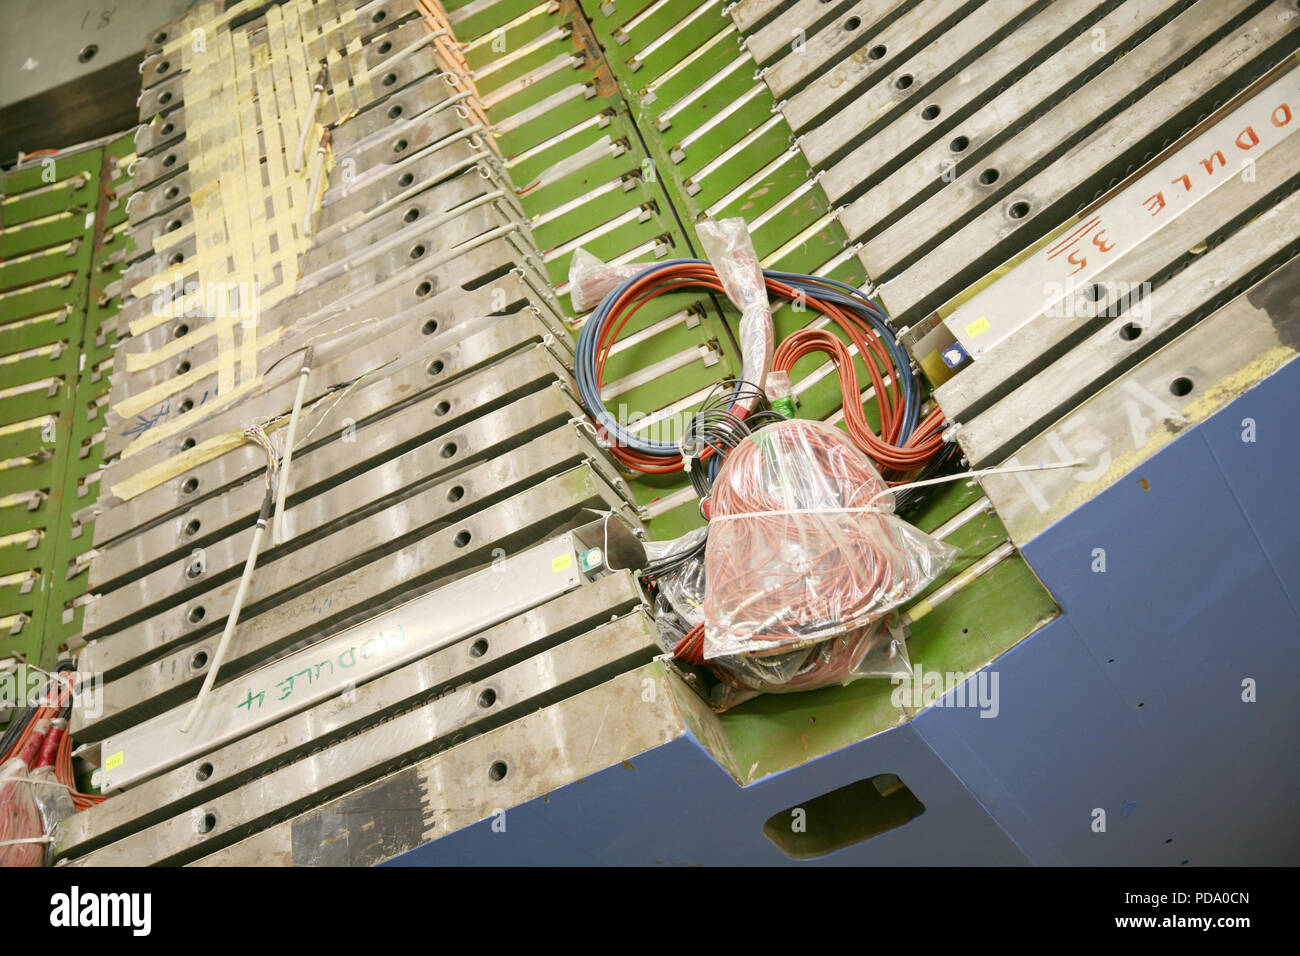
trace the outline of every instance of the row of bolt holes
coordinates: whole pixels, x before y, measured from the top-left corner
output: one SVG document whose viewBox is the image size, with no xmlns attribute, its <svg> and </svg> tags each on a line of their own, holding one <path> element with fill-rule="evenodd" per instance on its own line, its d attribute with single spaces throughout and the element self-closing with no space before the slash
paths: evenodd
<svg viewBox="0 0 1300 956">
<path fill-rule="evenodd" d="M 1009 207 L 1008 214 L 1011 218 L 1018 219 L 1024 218 L 1030 211 L 1030 205 L 1023 201 L 1017 201 Z M 997 182 L 1000 176 L 999 170 L 991 167 L 984 170 L 979 174 L 978 181 L 981 185 L 990 186 Z M 948 146 L 953 153 L 962 153 L 971 145 L 968 137 L 959 135 L 952 140 Z M 933 121 L 941 115 L 941 108 L 936 104 L 930 104 L 922 109 L 920 115 L 925 121 Z M 905 73 L 897 77 L 894 82 L 895 88 L 901 91 L 910 88 L 914 82 L 914 76 Z M 881 59 L 887 54 L 887 46 L 878 44 L 867 51 L 868 59 L 877 60 Z M 847 32 L 855 30 L 861 25 L 861 19 L 855 16 L 845 21 L 844 28 Z"/>
<path fill-rule="evenodd" d="M 216 813 L 212 811 L 205 811 L 196 824 L 197 833 L 206 835 L 216 828 L 218 820 Z M 508 772 L 508 764 L 504 761 L 498 760 L 491 763 L 487 771 L 489 779 L 495 782 L 499 782 L 505 778 Z M 197 776 L 200 781 L 206 780 L 211 774 L 213 769 L 211 764 L 203 764 L 198 769 Z"/>
<path fill-rule="evenodd" d="M 190 477 L 181 486 L 182 493 L 188 495 L 197 491 L 199 486 L 198 478 Z M 432 376 L 440 375 L 446 366 L 441 360 L 435 359 L 429 366 L 427 372 Z M 446 415 L 450 410 L 450 403 L 444 400 L 438 403 L 434 409 L 434 414 L 440 417 Z M 422 327 L 422 334 L 430 335 L 438 330 L 437 320 L 429 319 Z M 448 443 L 441 451 L 443 458 L 453 457 L 459 449 L 454 443 Z M 189 361 L 183 361 L 178 365 L 175 375 L 182 376 L 192 370 Z M 185 532 L 186 536 L 193 536 L 200 528 L 199 522 L 195 520 L 186 525 Z M 196 445 L 195 439 L 191 437 L 185 439 L 181 447 L 181 451 L 188 451 Z M 178 409 L 183 413 L 189 411 L 193 406 L 192 400 L 184 398 Z M 449 492 L 449 500 L 456 501 L 463 495 L 463 489 L 458 487 Z M 188 326 L 181 324 L 174 332 L 178 338 L 188 333 Z"/>
</svg>

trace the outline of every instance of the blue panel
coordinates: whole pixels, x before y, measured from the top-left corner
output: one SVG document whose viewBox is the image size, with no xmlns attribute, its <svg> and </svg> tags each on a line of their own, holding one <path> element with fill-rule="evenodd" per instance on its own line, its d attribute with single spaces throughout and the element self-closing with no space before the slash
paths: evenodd
<svg viewBox="0 0 1300 956">
<path fill-rule="evenodd" d="M 508 812 L 504 835 L 484 821 L 399 857 L 397 864 L 562 863 L 769 864 L 788 861 L 760 831 L 765 820 L 780 810 L 877 773 L 897 773 L 927 808 L 921 816 L 894 830 L 821 859 L 834 864 L 992 863 L 1255 864 L 1300 862 L 1300 751 L 1295 728 L 1300 727 L 1300 510 L 1293 505 L 1298 471 L 1300 362 L 1293 362 L 1210 420 L 1185 434 L 1129 476 L 1028 543 L 1023 554 L 1063 607 L 1064 616 L 996 661 L 1000 711 L 990 720 L 974 708 L 931 707 L 908 724 L 742 790 L 687 736 Z M 1255 443 L 1242 443 L 1242 419 L 1256 421 Z M 1093 832 L 1094 808 L 1106 810 L 1106 832 Z M 1092 572 L 1096 548 L 1105 549 L 1106 572 Z M 1242 700 L 1246 680 L 1255 681 L 1257 701 Z"/>
<path fill-rule="evenodd" d="M 684 736 L 604 771 L 506 812 L 504 833 L 492 831 L 489 819 L 396 858 L 396 865 L 537 864 L 669 864 L 767 865 L 791 862 L 763 835 L 762 826 L 771 815 L 847 784 L 881 773 L 897 773 L 927 810 L 901 827 L 808 863 L 895 865 L 975 863 L 1021 865 L 1026 859 L 974 799 L 909 727 L 902 727 L 742 789 L 712 761 L 692 738 Z"/>
<path fill-rule="evenodd" d="M 1300 386 L 1300 363 L 1294 363 L 1155 456 L 1133 474 L 1050 528 L 1022 549 L 1025 557 L 1064 608 L 1065 619 L 999 661 L 1004 711 L 991 730 L 969 714 L 943 713 L 961 726 L 923 734 L 960 770 L 960 757 L 949 741 L 955 736 L 1034 818 L 1032 830 L 995 813 L 1029 847 L 1032 834 L 1047 834 L 1069 862 L 1296 863 L 1300 858 L 1300 833 L 1295 826 L 1300 777 L 1295 728 L 1300 725 L 1300 622 L 1292 596 L 1300 582 L 1300 525 L 1290 504 L 1298 456 L 1290 439 L 1300 422 L 1292 396 Z M 1059 808 L 1079 800 L 1113 810 L 1117 799 L 1128 812 L 1120 842 L 1071 829 L 1078 817 Z M 1066 766 L 1053 773 L 1030 773 L 1025 751 L 1045 757 L 1056 745 Z M 1249 415 L 1270 430 L 1266 440 L 1243 444 L 1240 421 Z M 1091 571 L 1096 548 L 1105 548 L 1106 573 Z M 1257 702 L 1243 702 L 1243 680 L 1257 683 Z"/>
</svg>

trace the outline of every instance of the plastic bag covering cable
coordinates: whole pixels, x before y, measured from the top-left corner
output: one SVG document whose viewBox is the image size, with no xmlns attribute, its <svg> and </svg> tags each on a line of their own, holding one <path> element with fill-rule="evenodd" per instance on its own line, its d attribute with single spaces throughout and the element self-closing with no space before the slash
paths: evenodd
<svg viewBox="0 0 1300 956">
<path fill-rule="evenodd" d="M 33 729 L 18 754 L 0 766 L 0 867 L 34 867 L 43 865 L 46 851 L 45 841 L 46 833 L 38 802 L 27 779 L 31 770 L 38 766 L 44 753 L 44 745 L 51 732 L 51 721 L 42 718 Z"/>
<path fill-rule="evenodd" d="M 783 652 L 866 625 L 916 596 L 956 556 L 956 549 L 916 529 L 892 514 L 893 502 L 882 477 L 842 431 L 820 422 L 792 420 L 772 425 L 745 439 L 727 458 L 714 485 L 706 560 L 704 658 Z"/>
<path fill-rule="evenodd" d="M 727 707 L 742 701 L 754 693 L 791 693 L 851 682 L 865 678 L 892 678 L 909 675 L 912 671 L 905 638 L 890 615 L 804 649 L 773 655 L 737 655 L 713 659 L 711 666 L 722 682 L 710 694 L 715 704 Z"/>
<path fill-rule="evenodd" d="M 730 299 L 742 312 L 737 330 L 742 352 L 742 370 L 740 378 L 763 388 L 772 363 L 775 336 L 771 308 L 767 295 L 764 273 L 756 254 L 744 220 L 740 218 L 707 220 L 697 225 L 696 232 Z"/>
</svg>

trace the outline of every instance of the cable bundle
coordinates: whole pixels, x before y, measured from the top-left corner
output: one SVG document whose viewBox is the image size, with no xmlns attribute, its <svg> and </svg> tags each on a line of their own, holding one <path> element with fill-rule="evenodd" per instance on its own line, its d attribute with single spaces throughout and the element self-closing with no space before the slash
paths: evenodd
<svg viewBox="0 0 1300 956">
<path fill-rule="evenodd" d="M 865 421 L 853 359 L 843 341 L 823 330 L 802 330 L 789 337 L 774 354 L 773 369 L 787 372 L 798 358 L 815 350 L 828 353 L 839 369 L 846 421 L 854 442 L 898 482 L 942 450 L 942 413 L 936 408 L 921 421 L 921 389 L 905 350 L 895 339 L 880 308 L 858 290 L 834 280 L 774 271 L 763 271 L 768 296 L 799 302 L 833 320 L 845 333 L 866 363 L 881 412 L 882 434 L 876 435 Z M 576 346 L 576 376 L 582 400 L 614 455 L 631 469 L 652 474 L 672 473 L 683 468 L 683 452 L 690 456 L 695 449 L 676 442 L 643 438 L 617 422 L 604 405 L 600 394 L 605 364 L 618 335 L 640 308 L 663 293 L 692 287 L 725 292 L 713 265 L 700 259 L 677 259 L 651 266 L 622 282 L 609 293 L 583 326 Z M 733 397 L 727 410 L 735 421 L 744 421 L 756 406 L 747 392 Z M 699 452 L 699 461 L 708 463 L 720 450 L 706 443 Z M 752 384 L 761 391 L 762 381 Z"/>
<path fill-rule="evenodd" d="M 44 861 L 45 847 L 42 841 L 45 831 L 38 805 L 25 781 L 31 768 L 36 765 L 39 751 L 50 728 L 50 720 L 42 719 L 36 723 L 15 756 L 0 763 L 0 867 L 40 867 Z"/>
<path fill-rule="evenodd" d="M 707 579 L 703 657 L 710 659 L 722 656 L 787 652 L 865 626 L 916 594 L 950 561 L 954 550 L 893 516 L 890 500 L 875 500 L 889 489 L 877 471 L 837 428 L 818 422 L 788 420 L 768 427 L 741 442 L 729 455 L 713 487 L 710 529 L 706 553 Z"/>
<path fill-rule="evenodd" d="M 76 680 L 75 663 L 70 659 L 59 663 L 38 704 L 26 708 L 13 719 L 0 741 L 0 764 L 16 755 L 30 740 L 39 721 L 70 717 L 74 689 Z M 59 739 L 53 766 L 56 779 L 70 790 L 75 808 L 80 811 L 103 801 L 102 795 L 80 793 L 76 790 L 71 755 L 73 742 L 70 734 L 64 732 Z"/>
</svg>

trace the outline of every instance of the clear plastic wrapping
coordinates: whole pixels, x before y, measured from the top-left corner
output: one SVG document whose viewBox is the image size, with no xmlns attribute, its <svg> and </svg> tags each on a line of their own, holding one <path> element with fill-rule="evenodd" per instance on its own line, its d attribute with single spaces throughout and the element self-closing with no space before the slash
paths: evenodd
<svg viewBox="0 0 1300 956">
<path fill-rule="evenodd" d="M 903 630 L 892 615 L 816 644 L 787 653 L 755 656 L 743 655 L 716 658 L 711 664 L 722 683 L 712 691 L 714 703 L 724 707 L 733 706 L 756 693 L 791 693 L 851 682 L 863 678 L 889 678 L 912 673 Z"/>
<path fill-rule="evenodd" d="M 696 225 L 696 232 L 729 298 L 742 311 L 737 331 L 742 353 L 742 367 L 741 378 L 763 388 L 768 370 L 771 366 L 775 343 L 771 306 L 767 297 L 765 279 L 745 222 L 741 217 L 721 220 L 707 220 Z"/>
<path fill-rule="evenodd" d="M 65 815 L 60 815 L 65 806 L 56 795 L 47 791 L 62 790 L 66 797 L 68 791 L 55 781 L 52 774 L 42 773 L 51 765 L 63 727 L 52 729 L 50 720 L 40 720 L 19 753 L 0 766 L 0 867 L 40 867 L 46 862 L 50 835 Z M 67 795 L 67 805 L 71 805 L 71 798 Z"/>
<path fill-rule="evenodd" d="M 744 439 L 726 459 L 712 488 L 710 530 L 706 551 L 704 658 L 709 659 L 738 654 L 760 655 L 787 652 L 867 625 L 917 596 L 957 554 L 954 548 L 922 532 L 892 514 L 892 497 L 878 472 L 842 431 L 819 421 L 791 420 L 772 425 Z"/>
<path fill-rule="evenodd" d="M 572 257 L 568 274 L 572 304 L 576 312 L 585 312 L 596 307 L 606 295 L 624 281 L 649 267 L 650 263 L 607 264 L 583 248 L 578 248 Z"/>
</svg>

